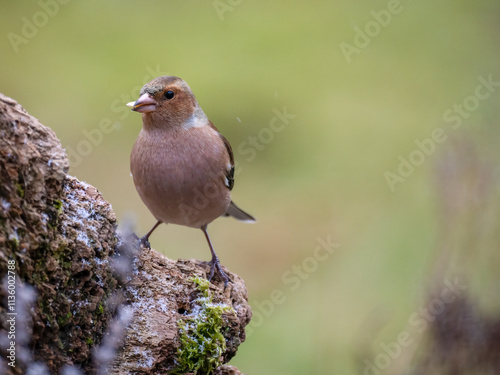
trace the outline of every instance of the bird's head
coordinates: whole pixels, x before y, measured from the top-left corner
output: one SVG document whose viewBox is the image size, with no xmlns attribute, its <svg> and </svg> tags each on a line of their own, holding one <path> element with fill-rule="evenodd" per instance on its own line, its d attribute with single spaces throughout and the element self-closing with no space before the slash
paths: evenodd
<svg viewBox="0 0 500 375">
<path fill-rule="evenodd" d="M 178 77 L 172 76 L 162 76 L 154 79 L 144 85 L 140 92 L 139 100 L 126 104 L 134 111 L 142 113 L 145 124 L 146 122 L 159 125 L 168 126 L 183 125 L 191 121 L 206 118 L 189 86 L 185 81 Z"/>
</svg>

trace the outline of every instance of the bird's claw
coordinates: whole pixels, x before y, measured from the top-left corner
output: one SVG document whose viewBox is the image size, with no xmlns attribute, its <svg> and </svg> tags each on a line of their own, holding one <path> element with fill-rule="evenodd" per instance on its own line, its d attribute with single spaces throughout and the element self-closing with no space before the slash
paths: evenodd
<svg viewBox="0 0 500 375">
<path fill-rule="evenodd" d="M 142 246 L 146 247 L 149 250 L 151 250 L 151 246 L 149 242 L 147 237 L 145 236 L 144 236 L 139 239 L 139 245 Z"/>
<path fill-rule="evenodd" d="M 224 289 L 226 288 L 229 281 L 230 280 L 226 273 L 223 271 L 217 258 L 213 258 L 210 262 L 210 271 L 208 276 L 208 280 L 211 281 L 215 273 L 215 269 L 220 276 L 224 282 Z"/>
</svg>

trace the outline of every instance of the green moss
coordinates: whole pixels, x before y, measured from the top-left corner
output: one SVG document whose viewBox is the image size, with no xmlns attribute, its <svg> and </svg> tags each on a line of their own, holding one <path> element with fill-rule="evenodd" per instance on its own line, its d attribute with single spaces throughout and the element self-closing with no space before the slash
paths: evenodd
<svg viewBox="0 0 500 375">
<path fill-rule="evenodd" d="M 90 338 L 88 338 L 84 341 L 89 345 L 93 345 L 94 343 L 93 339 L 89 337 Z"/>
<path fill-rule="evenodd" d="M 20 183 L 16 183 L 16 191 L 19 197 L 24 198 L 25 192 L 24 188 Z"/>
<path fill-rule="evenodd" d="M 45 317 L 49 322 L 53 322 L 53 320 L 51 312 L 49 307 L 45 301 L 41 301 L 40 304 L 40 306 L 41 310 L 45 316 Z"/>
<path fill-rule="evenodd" d="M 72 316 L 71 312 L 69 312 L 64 316 L 59 316 L 57 319 L 59 326 L 64 326 L 68 324 L 72 317 Z"/>
<path fill-rule="evenodd" d="M 57 249 L 54 251 L 53 255 L 56 260 L 62 268 L 66 270 L 70 270 L 72 265 L 71 253 L 71 249 L 70 249 L 66 247 L 66 243 L 60 243 Z"/>
<path fill-rule="evenodd" d="M 20 242 L 18 238 L 13 236 L 12 235 L 9 239 L 11 245 L 14 250 L 17 250 L 19 247 Z"/>
<path fill-rule="evenodd" d="M 59 216 L 62 213 L 63 207 L 62 201 L 58 199 L 55 199 L 53 205 L 56 209 Z"/>
<path fill-rule="evenodd" d="M 41 271 L 37 270 L 32 274 L 32 280 L 34 285 L 38 285 L 43 282 L 47 282 L 48 280 L 48 278 L 46 274 Z"/>
<path fill-rule="evenodd" d="M 195 305 L 191 313 L 185 319 L 181 319 L 177 322 L 180 330 L 180 346 L 178 349 L 178 367 L 174 373 L 184 373 L 189 372 L 207 374 L 211 374 L 215 369 L 221 365 L 221 357 L 226 349 L 226 342 L 221 330 L 225 327 L 222 313 L 234 311 L 231 306 L 220 304 L 216 304 L 212 302 L 212 297 L 209 292 L 209 281 L 196 276 L 190 278 L 196 285 L 202 296 L 193 301 Z"/>
<path fill-rule="evenodd" d="M 98 308 L 97 309 L 97 314 L 99 315 L 103 314 L 104 310 L 104 308 L 102 304 L 103 303 L 99 304 Z"/>
<path fill-rule="evenodd" d="M 197 289 L 202 293 L 204 297 L 210 297 L 208 292 L 209 288 L 209 281 L 196 275 L 188 279 L 188 280 L 193 282 L 197 285 Z"/>
</svg>

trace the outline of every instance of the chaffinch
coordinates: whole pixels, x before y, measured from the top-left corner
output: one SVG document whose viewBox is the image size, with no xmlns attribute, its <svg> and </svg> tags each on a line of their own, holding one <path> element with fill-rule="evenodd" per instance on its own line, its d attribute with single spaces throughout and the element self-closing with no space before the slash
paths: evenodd
<svg viewBox="0 0 500 375">
<path fill-rule="evenodd" d="M 127 104 L 133 110 L 142 114 L 143 126 L 133 147 L 130 160 L 130 167 L 137 193 L 158 222 L 140 241 L 149 247 L 149 236 L 161 223 L 182 225 L 201 229 L 206 237 L 212 256 L 208 279 L 211 280 L 216 270 L 227 285 L 229 279 L 221 267 L 207 231 L 207 225 L 220 216 L 230 216 L 246 222 L 255 222 L 254 217 L 237 207 L 231 200 L 230 192 L 234 184 L 234 161 L 232 149 L 229 143 L 206 116 L 186 82 L 180 78 L 173 76 L 161 76 L 144 85 L 138 100 Z"/>
</svg>

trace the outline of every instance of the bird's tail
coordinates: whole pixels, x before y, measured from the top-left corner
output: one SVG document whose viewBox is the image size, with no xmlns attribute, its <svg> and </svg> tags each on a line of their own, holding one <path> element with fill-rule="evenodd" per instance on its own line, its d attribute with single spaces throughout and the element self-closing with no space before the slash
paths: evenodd
<svg viewBox="0 0 500 375">
<path fill-rule="evenodd" d="M 231 201 L 230 205 L 226 212 L 224 216 L 230 216 L 235 218 L 241 221 L 252 223 L 256 221 L 254 217 L 242 210 Z"/>
</svg>

